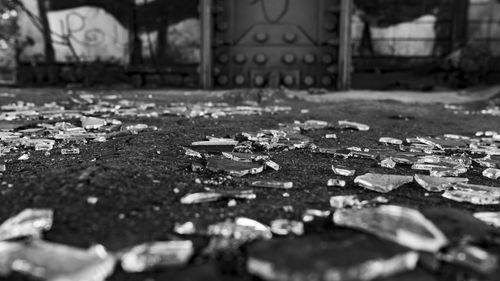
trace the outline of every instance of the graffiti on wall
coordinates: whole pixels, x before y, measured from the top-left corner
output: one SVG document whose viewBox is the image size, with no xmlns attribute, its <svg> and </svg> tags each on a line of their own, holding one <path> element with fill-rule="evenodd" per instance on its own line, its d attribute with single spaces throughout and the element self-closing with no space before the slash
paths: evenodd
<svg viewBox="0 0 500 281">
<path fill-rule="evenodd" d="M 112 0 L 18 0 L 21 6 L 19 19 L 20 31 L 19 42 L 25 42 L 19 58 L 24 61 L 45 60 L 52 55 L 55 62 L 82 61 L 112 61 L 127 65 L 134 56 L 140 60 L 149 59 L 157 61 L 169 57 L 190 62 L 196 62 L 199 45 L 199 36 L 194 40 L 179 40 L 179 31 L 187 33 L 187 38 L 191 38 L 193 33 L 199 34 L 199 24 L 197 18 L 197 0 L 172 1 L 158 0 L 136 0 L 130 1 Z M 47 47 L 46 41 L 50 41 Z"/>
</svg>

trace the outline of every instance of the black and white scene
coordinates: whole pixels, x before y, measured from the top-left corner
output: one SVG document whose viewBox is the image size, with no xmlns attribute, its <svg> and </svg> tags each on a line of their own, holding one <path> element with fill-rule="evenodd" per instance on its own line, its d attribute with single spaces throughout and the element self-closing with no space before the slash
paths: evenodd
<svg viewBox="0 0 500 281">
<path fill-rule="evenodd" d="M 0 281 L 428 281 L 500 281 L 500 0 L 0 0 Z"/>
</svg>

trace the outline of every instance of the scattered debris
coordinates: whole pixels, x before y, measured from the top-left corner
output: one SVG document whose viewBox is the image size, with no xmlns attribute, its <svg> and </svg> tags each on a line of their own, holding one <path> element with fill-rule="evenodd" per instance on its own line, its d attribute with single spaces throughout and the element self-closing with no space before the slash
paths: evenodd
<svg viewBox="0 0 500 281">
<path fill-rule="evenodd" d="M 304 234 L 304 226 L 303 222 L 283 219 L 278 219 L 271 221 L 270 226 L 271 230 L 274 234 L 281 235 L 285 235 L 294 234 L 292 235 L 300 236 Z"/>
<path fill-rule="evenodd" d="M 500 229 L 500 212 L 476 212 L 478 213 L 474 213 L 474 217 L 484 222 L 489 225 L 493 226 Z"/>
<path fill-rule="evenodd" d="M 343 121 L 338 121 L 340 128 L 345 129 L 353 129 L 361 131 L 367 131 L 371 128 L 369 126 L 361 123 L 353 122 L 345 120 L 341 120 Z"/>
<path fill-rule="evenodd" d="M 25 242 L 0 242 L 0 253 L 2 260 L 0 275 L 6 276 L 13 272 L 20 273 L 35 278 L 45 280 L 88 280 L 103 281 L 113 273 L 116 261 L 115 257 L 107 252 L 104 247 L 100 245 L 94 246 L 86 250 L 80 249 L 58 244 L 46 242 L 36 239 Z"/>
<path fill-rule="evenodd" d="M 423 216 L 419 211 L 405 207 L 393 205 L 384 205 L 374 208 L 348 209 L 340 209 L 336 210 L 333 216 L 333 220 L 336 225 L 354 228 L 373 234 L 379 237 L 399 244 L 414 250 L 425 251 L 435 253 L 448 243 L 447 239 L 441 231 L 430 221 Z"/>
<path fill-rule="evenodd" d="M 207 192 L 193 193 L 186 195 L 179 200 L 183 204 L 195 204 L 218 201 L 226 199 L 238 199 L 251 200 L 256 198 L 256 195 L 253 190 L 244 190 L 240 191 L 236 191 L 214 192 Z"/>
<path fill-rule="evenodd" d="M 380 163 L 380 166 L 386 168 L 394 169 L 396 165 L 396 162 L 391 158 L 385 158 L 387 159 L 383 159 Z"/>
<path fill-rule="evenodd" d="M 413 177 L 411 176 L 392 175 L 384 174 L 378 174 L 368 173 L 361 176 L 355 177 L 354 183 L 355 183 L 364 188 L 377 192 L 386 193 L 398 188 L 403 185 L 409 183 L 413 181 Z"/>
<path fill-rule="evenodd" d="M 399 139 L 390 137 L 381 137 L 379 140 L 380 143 L 389 144 L 398 145 L 402 145 L 403 143 L 403 141 Z"/>
<path fill-rule="evenodd" d="M 177 267 L 186 265 L 194 253 L 194 246 L 191 240 L 173 240 L 175 241 L 155 242 L 150 242 L 135 246 L 120 255 L 121 266 L 125 272 L 142 272 L 160 269 L 166 267 Z"/>
<path fill-rule="evenodd" d="M 486 168 L 482 173 L 483 176 L 491 179 L 495 179 L 496 180 L 500 178 L 500 169 L 492 168 Z"/>
<path fill-rule="evenodd" d="M 329 179 L 327 183 L 327 186 L 332 187 L 344 187 L 346 186 L 346 182 L 345 180 L 337 179 Z"/>
<path fill-rule="evenodd" d="M 26 209 L 14 217 L 7 220 L 2 224 L 0 226 L 0 241 L 10 240 L 22 238 L 41 238 L 42 231 L 47 231 L 51 229 L 53 222 L 53 211 L 46 209 Z"/>
<path fill-rule="evenodd" d="M 374 242 L 372 238 L 366 236 L 353 238 L 351 243 L 340 243 L 336 241 L 327 241 L 316 236 L 310 236 L 299 239 L 262 241 L 251 245 L 248 250 L 247 269 L 249 273 L 267 281 L 292 280 L 311 280 L 315 281 L 326 280 L 361 280 L 366 281 L 389 276 L 402 272 L 413 270 L 416 266 L 419 256 L 416 252 L 406 250 L 396 247 L 385 241 Z M 349 255 L 343 255 L 339 258 L 330 253 L 349 253 Z M 374 252 L 381 253 L 374 256 Z"/>
<path fill-rule="evenodd" d="M 498 257 L 476 246 L 468 245 L 460 245 L 446 250 L 445 249 L 444 253 L 439 253 L 438 258 L 443 261 L 468 268 L 472 270 L 481 274 L 487 275 L 495 272 L 498 268 Z"/>
<path fill-rule="evenodd" d="M 334 175 L 344 176 L 348 176 L 346 177 L 353 176 L 356 172 L 355 170 L 347 169 L 349 168 L 339 166 L 335 167 L 336 166 L 332 165 L 332 171 L 336 174 Z"/>
<path fill-rule="evenodd" d="M 445 177 L 438 177 L 415 174 L 414 179 L 421 187 L 430 192 L 441 192 L 452 188 L 454 184 L 461 183 L 467 183 L 469 179 L 465 178 Z"/>
<path fill-rule="evenodd" d="M 264 164 L 257 162 L 243 162 L 231 160 L 223 157 L 214 157 L 216 156 L 208 158 L 206 168 L 213 172 L 226 172 L 233 176 L 241 177 L 250 174 L 258 174 L 264 172 Z"/>
<path fill-rule="evenodd" d="M 289 189 L 293 188 L 293 182 L 289 182 L 273 181 L 257 180 L 259 181 L 255 181 L 251 182 L 251 186 L 258 187 L 274 188 L 281 189 Z"/>
<path fill-rule="evenodd" d="M 466 202 L 477 205 L 495 205 L 500 204 L 500 188 L 481 185 L 470 184 L 464 183 L 461 183 L 453 185 L 453 189 L 447 190 L 442 194 L 442 197 L 452 200 L 460 202 Z"/>
</svg>

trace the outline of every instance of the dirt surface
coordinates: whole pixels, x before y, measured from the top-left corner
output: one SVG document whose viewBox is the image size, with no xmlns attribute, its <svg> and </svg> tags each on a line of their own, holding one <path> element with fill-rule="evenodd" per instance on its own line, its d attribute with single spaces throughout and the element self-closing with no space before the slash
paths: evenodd
<svg viewBox="0 0 500 281">
<path fill-rule="evenodd" d="M 326 181 L 334 176 L 331 171 L 331 164 L 342 164 L 356 169 L 358 175 L 368 172 L 414 175 L 414 171 L 407 166 L 397 166 L 394 171 L 380 167 L 375 161 L 351 158 L 346 160 L 305 150 L 270 152 L 272 159 L 283 167 L 280 171 L 267 170 L 260 174 L 231 179 L 218 186 L 209 186 L 216 190 L 241 190 L 249 188 L 248 181 L 258 179 L 293 181 L 295 187 L 286 198 L 283 190 L 256 188 L 257 200 L 239 201 L 235 207 L 227 207 L 227 201 L 194 205 L 182 205 L 178 200 L 185 194 L 204 190 L 205 185 L 195 183 L 195 179 L 208 179 L 215 176 L 211 172 L 192 173 L 190 166 L 194 159 L 184 155 L 182 147 L 209 136 L 226 137 L 242 132 L 278 128 L 278 124 L 311 119 L 323 120 L 334 123 L 346 119 L 371 125 L 371 129 L 366 132 L 324 129 L 310 131 L 303 133 L 313 139 L 316 145 L 326 147 L 378 147 L 379 137 L 392 137 L 404 139 L 408 137 L 441 135 L 447 133 L 471 135 L 477 131 L 500 131 L 499 116 L 455 114 L 440 104 L 406 104 L 389 101 L 349 101 L 334 103 L 310 103 L 286 98 L 278 93 L 263 95 L 256 91 L 237 91 L 230 95 L 195 95 L 185 92 L 170 92 L 86 91 L 98 95 L 119 95 L 123 98 L 164 104 L 175 101 L 192 102 L 215 100 L 238 104 L 250 100 L 265 105 L 275 104 L 292 106 L 293 110 L 287 113 L 211 118 L 191 118 L 168 116 L 153 118 L 117 117 L 125 124 L 142 123 L 157 126 L 159 130 L 119 136 L 102 143 L 90 143 L 80 146 L 80 155 L 62 155 L 55 149 L 47 156 L 42 152 L 30 151 L 30 159 L 26 161 L 16 160 L 24 151 L 14 152 L 0 158 L 8 168 L 0 176 L 0 222 L 27 208 L 49 208 L 55 211 L 54 227 L 43 236 L 47 240 L 80 247 L 102 244 L 112 252 L 148 241 L 173 239 L 173 224 L 196 218 L 208 222 L 218 222 L 228 218 L 243 216 L 255 219 L 266 224 L 277 218 L 300 219 L 305 209 L 329 209 L 329 197 L 336 195 L 358 195 L 362 198 L 370 199 L 380 194 L 357 187 L 349 177 L 345 188 L 326 187 Z M 150 273 L 126 274 L 118 269 L 109 280 L 247 280 L 254 278 L 244 270 L 245 248 L 242 252 L 212 257 L 197 257 L 185 268 Z M 438 207 L 467 213 L 479 211 L 500 211 L 500 206 L 477 206 L 444 199 L 438 194 L 428 194 L 414 182 L 384 195 L 392 203 L 428 210 Z M 53 101 L 59 102 L 67 100 L 69 94 L 66 90 L 48 89 L 35 90 L 4 89 L 0 101 L 1 106 L 18 100 L 30 101 L 40 104 Z M 334 226 L 330 221 L 306 226 L 306 238 L 281 238 L 286 239 L 304 239 L 305 243 L 319 239 L 333 243 L 365 234 Z M 382 280 L 464 280 L 471 276 L 460 269 L 443 270 L 434 273 L 424 266 L 420 266 L 414 271 Z M 474 231 L 474 224 L 467 223 L 465 215 L 458 215 L 452 219 L 448 216 L 436 220 L 446 229 L 450 239 L 460 239 Z M 466 174 L 472 183 L 500 186 L 500 182 L 483 177 L 479 165 Z M 500 255 L 500 243 L 484 243 L 491 252 Z M 195 237 L 197 247 L 201 248 L 209 242 L 206 238 Z M 327 133 L 337 133 L 338 140 L 324 138 Z M 26 280 L 21 276 L 15 275 L 1 280 Z M 350 252 L 332 253 L 332 257 L 349 256 Z M 91 196 L 99 198 L 96 204 L 89 204 L 87 199 Z M 498 231 L 488 228 L 491 235 L 500 237 Z M 392 118 L 399 115 L 409 116 L 411 120 Z M 301 109 L 308 109 L 309 113 L 301 113 Z M 282 208 L 293 205 L 293 210 Z M 309 259 L 316 258 L 313 251 Z"/>
</svg>

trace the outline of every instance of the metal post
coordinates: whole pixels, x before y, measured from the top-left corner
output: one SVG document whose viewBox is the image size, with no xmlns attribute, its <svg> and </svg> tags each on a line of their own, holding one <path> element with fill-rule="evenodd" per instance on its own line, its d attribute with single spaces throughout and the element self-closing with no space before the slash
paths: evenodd
<svg viewBox="0 0 500 281">
<path fill-rule="evenodd" d="M 340 30 L 339 35 L 340 39 L 339 42 L 339 54 L 338 65 L 339 69 L 338 76 L 338 86 L 337 84 L 339 90 L 346 90 L 350 88 L 351 76 L 352 52 L 351 27 L 351 23 L 353 7 L 353 0 L 341 0 Z"/>
<path fill-rule="evenodd" d="M 201 51 L 199 71 L 200 77 L 200 86 L 204 89 L 208 89 L 212 87 L 212 42 L 211 44 L 212 36 L 212 0 L 200 0 L 201 36 Z"/>
</svg>

